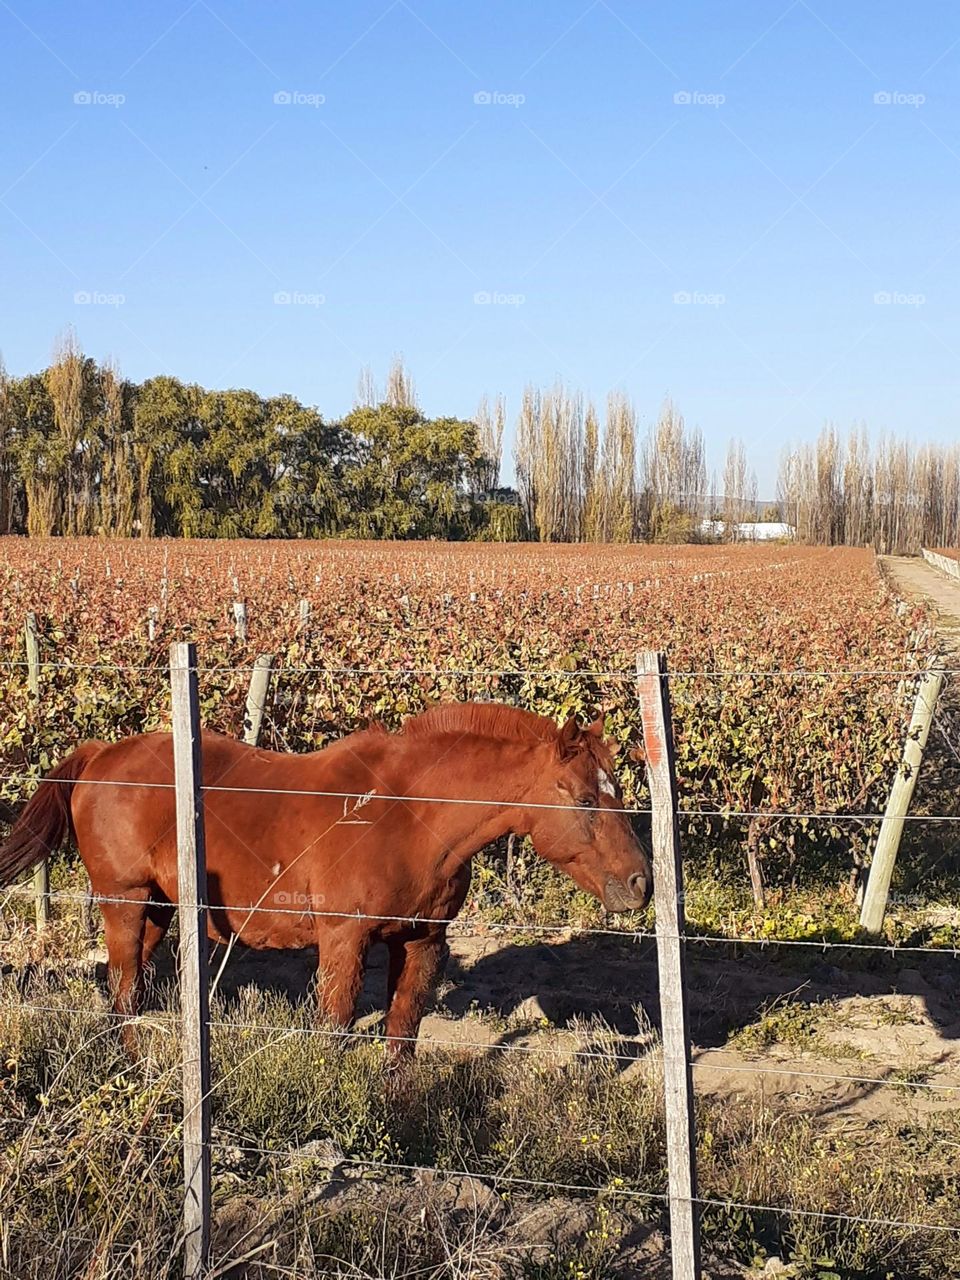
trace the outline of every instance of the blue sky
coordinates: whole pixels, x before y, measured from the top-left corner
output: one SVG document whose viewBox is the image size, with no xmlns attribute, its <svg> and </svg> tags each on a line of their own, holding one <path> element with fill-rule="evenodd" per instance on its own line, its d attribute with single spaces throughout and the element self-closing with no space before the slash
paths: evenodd
<svg viewBox="0 0 960 1280">
<path fill-rule="evenodd" d="M 826 420 L 947 441 L 957 435 L 960 230 L 960 10 L 948 3 L 641 3 L 557 0 L 548 5 L 487 0 L 361 0 L 356 3 L 121 3 L 0 0 L 4 137 L 0 158 L 0 351 L 13 374 L 43 367 L 58 332 L 71 323 L 89 354 L 115 357 L 129 378 L 166 372 L 207 385 L 290 391 L 332 417 L 350 408 L 362 364 L 380 375 L 401 351 L 428 412 L 471 415 L 481 393 L 504 392 L 512 420 L 524 384 L 566 380 L 601 402 L 611 387 L 627 390 L 648 422 L 667 393 L 707 438 L 712 464 L 720 467 L 729 435 L 741 435 L 768 493 L 783 443 L 813 435 Z"/>
</svg>

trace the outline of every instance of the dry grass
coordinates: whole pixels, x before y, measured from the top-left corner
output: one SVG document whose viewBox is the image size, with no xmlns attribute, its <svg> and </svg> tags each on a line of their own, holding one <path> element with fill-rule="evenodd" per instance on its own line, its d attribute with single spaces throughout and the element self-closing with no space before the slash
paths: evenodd
<svg viewBox="0 0 960 1280">
<path fill-rule="evenodd" d="M 313 1035 L 310 1010 L 247 988 L 232 1006 L 215 1011 L 214 1173 L 219 1260 L 247 1258 L 238 1274 L 254 1276 L 431 1277 L 594 1277 L 630 1274 L 629 1234 L 664 1220 L 661 1202 L 630 1195 L 664 1190 L 664 1153 L 657 1055 L 626 1073 L 614 1057 L 423 1052 L 402 1085 L 386 1088 L 382 1045 Z M 82 1277 L 86 1280 L 172 1280 L 178 1274 L 179 1052 L 176 1016 L 165 1007 L 141 1024 L 143 1059 L 133 1068 L 124 1058 L 97 988 L 87 979 L 34 976 L 20 993 L 10 975 L 0 985 L 0 1268 L 21 1280 Z M 958 1226 L 958 1118 L 951 1113 L 916 1125 L 875 1125 L 853 1143 L 804 1117 L 758 1107 L 709 1104 L 699 1110 L 702 1194 L 721 1199 Z M 748 1262 L 769 1252 L 795 1261 L 798 1275 L 929 1277 L 959 1275 L 951 1235 L 729 1209 L 708 1209 L 705 1229 L 717 1252 Z M 574 1241 L 546 1244 L 523 1234 L 536 1206 L 552 1199 L 551 1182 L 588 1189 L 591 1223 Z M 604 1027 L 585 1023 L 579 1033 L 594 1051 L 612 1039 Z M 437 1179 L 384 1165 L 434 1166 L 452 1175 Z"/>
</svg>

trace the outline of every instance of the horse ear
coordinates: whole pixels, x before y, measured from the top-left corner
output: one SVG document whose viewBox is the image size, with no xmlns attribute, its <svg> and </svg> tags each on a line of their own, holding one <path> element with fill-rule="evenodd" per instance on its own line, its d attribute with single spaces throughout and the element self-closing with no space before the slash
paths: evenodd
<svg viewBox="0 0 960 1280">
<path fill-rule="evenodd" d="M 575 714 L 571 714 L 560 730 L 558 736 L 558 749 L 561 760 L 566 759 L 575 753 L 580 740 L 582 731 Z"/>
<path fill-rule="evenodd" d="M 596 719 L 585 729 L 587 733 L 598 739 L 603 737 L 605 718 L 604 714 L 601 710 Z"/>
</svg>

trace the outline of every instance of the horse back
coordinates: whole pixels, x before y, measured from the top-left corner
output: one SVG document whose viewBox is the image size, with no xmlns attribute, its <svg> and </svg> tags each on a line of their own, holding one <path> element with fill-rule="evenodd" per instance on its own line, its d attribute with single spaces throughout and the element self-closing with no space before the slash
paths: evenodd
<svg viewBox="0 0 960 1280">
<path fill-rule="evenodd" d="M 259 750 L 219 734 L 205 733 L 201 742 L 209 902 L 228 907 L 212 913 L 216 933 L 225 936 L 237 931 L 250 945 L 303 945 L 315 928 L 309 912 L 324 905 L 353 912 L 366 904 L 371 887 L 381 882 L 374 869 L 383 859 L 382 841 L 402 815 L 385 824 L 364 822 L 362 796 L 383 789 L 383 744 L 373 735 L 366 741 L 340 740 L 320 752 L 302 755 Z M 136 736 L 104 747 L 91 763 L 73 797 L 72 815 L 78 846 L 96 892 L 106 896 L 138 890 L 177 901 L 177 865 L 174 775 L 171 734 L 157 733 Z M 305 906 L 302 920 L 290 907 Z M 264 911 L 273 905 L 278 913 L 269 919 Z M 241 909 L 258 905 L 253 916 Z"/>
</svg>

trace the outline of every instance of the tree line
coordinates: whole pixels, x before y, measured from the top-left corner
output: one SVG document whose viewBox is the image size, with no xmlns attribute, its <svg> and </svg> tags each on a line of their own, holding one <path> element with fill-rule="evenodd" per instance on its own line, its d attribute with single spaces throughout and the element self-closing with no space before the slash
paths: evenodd
<svg viewBox="0 0 960 1280">
<path fill-rule="evenodd" d="M 493 416 L 476 421 L 424 416 L 402 362 L 396 362 L 382 391 L 364 374 L 356 405 L 342 420 L 331 422 L 290 395 L 264 397 L 248 390 L 213 391 L 163 375 L 136 384 L 124 379 L 113 363 L 99 364 L 82 352 L 72 334 L 66 335 L 47 370 L 15 379 L 0 369 L 0 533 L 23 532 L 36 536 L 69 535 L 220 537 L 513 538 L 521 536 L 519 509 L 496 492 L 502 429 Z"/>
<path fill-rule="evenodd" d="M 844 438 L 833 425 L 824 428 L 815 442 L 785 453 L 780 469 L 778 487 L 779 504 L 800 541 L 816 544 L 872 545 L 880 553 L 916 552 L 922 547 L 960 547 L 960 444 L 916 443 L 886 435 L 873 445 L 863 427 L 851 429 Z"/>
<path fill-rule="evenodd" d="M 874 448 L 861 428 L 844 437 L 828 426 L 814 443 L 784 452 L 775 503 L 758 503 L 757 480 L 741 440 L 730 441 L 721 477 L 708 476 L 704 439 L 668 399 L 650 427 L 642 431 L 634 405 L 621 391 L 610 394 L 603 412 L 565 385 L 525 389 L 515 427 L 515 486 L 501 486 L 501 469 L 507 414 L 503 396 L 482 400 L 472 420 L 424 415 L 410 375 L 398 359 L 381 389 L 367 369 L 361 375 L 355 407 L 341 419 L 329 421 L 288 394 L 265 398 L 250 390 L 210 390 L 163 375 L 137 384 L 124 379 L 114 363 L 93 361 L 68 331 L 44 372 L 11 378 L 0 363 L 0 533 L 115 536 L 427 538 L 606 542 L 732 540 L 751 536 L 753 521 L 778 521 L 804 543 L 870 545 L 883 552 L 960 545 L 960 446 L 915 445 L 886 437 Z"/>
</svg>

